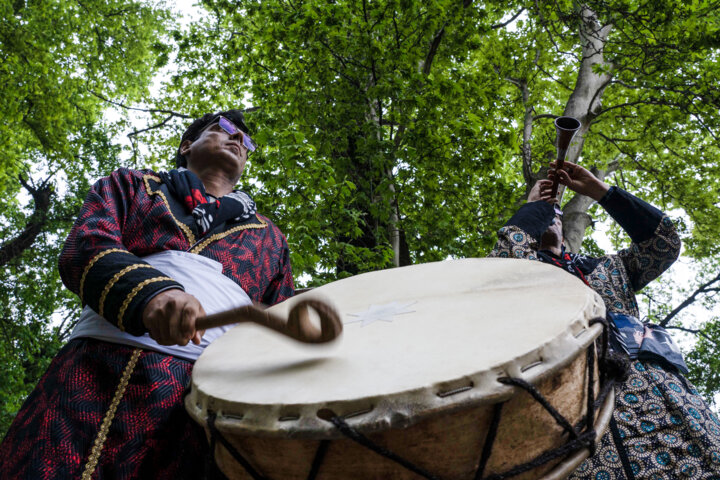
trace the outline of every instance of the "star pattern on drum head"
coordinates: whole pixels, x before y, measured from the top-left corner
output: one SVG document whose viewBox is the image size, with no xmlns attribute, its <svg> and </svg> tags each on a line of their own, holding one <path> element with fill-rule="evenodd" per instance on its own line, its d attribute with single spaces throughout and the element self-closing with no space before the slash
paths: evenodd
<svg viewBox="0 0 720 480">
<path fill-rule="evenodd" d="M 414 312 L 414 310 L 410 310 L 407 308 L 418 302 L 402 303 L 395 301 L 393 302 L 381 305 L 377 305 L 371 304 L 369 308 L 365 311 L 357 313 L 349 313 L 348 315 L 359 318 L 353 320 L 345 321 L 345 324 L 361 322 L 361 328 L 377 321 L 391 322 L 394 320 L 392 316 Z"/>
</svg>

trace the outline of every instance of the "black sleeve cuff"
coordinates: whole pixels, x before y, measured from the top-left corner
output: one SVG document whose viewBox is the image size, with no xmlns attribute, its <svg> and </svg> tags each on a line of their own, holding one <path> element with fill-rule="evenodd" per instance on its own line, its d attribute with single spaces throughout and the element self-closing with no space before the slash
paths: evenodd
<svg viewBox="0 0 720 480">
<path fill-rule="evenodd" d="M 555 215 L 553 205 L 543 201 L 525 203 L 506 223 L 505 226 L 516 226 L 537 240 L 539 240 L 543 234 L 552 223 Z"/>
<path fill-rule="evenodd" d="M 629 193 L 619 188 L 612 186 L 598 203 L 603 207 L 631 238 L 633 242 L 640 243 L 653 237 L 664 215 L 661 211 L 653 206 Z"/>
<path fill-rule="evenodd" d="M 142 323 L 142 310 L 150 299 L 162 291 L 171 288 L 184 289 L 181 284 L 159 271 L 129 252 L 114 248 L 97 255 L 86 268 L 80 287 L 83 301 L 104 318 L 122 330 L 134 335 L 142 335 L 147 331 Z"/>
</svg>

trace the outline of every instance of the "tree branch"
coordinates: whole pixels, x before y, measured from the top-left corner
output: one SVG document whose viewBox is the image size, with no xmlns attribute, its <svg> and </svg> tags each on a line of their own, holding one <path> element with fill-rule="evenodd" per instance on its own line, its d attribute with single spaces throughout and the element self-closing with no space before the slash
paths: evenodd
<svg viewBox="0 0 720 480">
<path fill-rule="evenodd" d="M 88 90 L 91 94 L 104 101 L 111 104 L 122 108 L 128 110 L 139 111 L 147 113 L 160 113 L 164 114 L 171 115 L 171 117 L 178 117 L 182 118 L 191 119 L 192 116 L 164 109 L 147 109 L 135 107 L 130 107 L 120 102 L 112 101 L 97 93 L 92 90 Z"/>
<path fill-rule="evenodd" d="M 490 29 L 495 29 L 502 28 L 508 25 L 517 19 L 525 10 L 524 6 L 507 21 L 499 24 L 497 24 L 491 25 Z"/>
<path fill-rule="evenodd" d="M 73 330 L 77 323 L 76 319 L 72 318 L 74 317 L 73 312 L 69 312 L 63 319 L 61 323 L 55 328 L 56 335 L 60 340 L 65 341 Z M 68 323 L 68 320 L 72 320 L 71 319 L 75 320 Z"/>
<path fill-rule="evenodd" d="M 174 118 L 174 115 L 170 115 L 161 122 L 151 126 L 138 130 L 136 130 L 128 134 L 127 136 L 131 138 L 131 139 L 144 132 L 158 128 L 159 128 L 165 125 L 173 118 Z"/>
<path fill-rule="evenodd" d="M 533 122 L 540 119 L 544 119 L 547 118 L 555 120 L 556 119 L 560 117 L 559 115 L 551 114 L 541 114 L 533 117 Z"/>
<path fill-rule="evenodd" d="M 443 37 L 445 32 L 445 26 L 447 25 L 447 21 L 441 29 L 437 32 L 430 45 L 430 47 L 423 63 L 422 74 L 429 75 L 435 55 Z"/>
<path fill-rule="evenodd" d="M 677 307 L 670 312 L 664 319 L 659 322 L 659 325 L 667 328 L 667 326 L 672 319 L 676 316 L 684 309 L 696 301 L 700 295 L 716 292 L 720 291 L 720 274 L 719 272 L 717 275 L 707 282 L 701 285 L 687 298 Z M 717 287 L 712 286 L 717 282 L 719 286 Z"/>
<path fill-rule="evenodd" d="M 697 329 L 692 329 L 684 327 L 678 326 L 666 326 L 665 328 L 669 330 L 672 329 L 682 331 L 696 335 L 702 337 L 712 344 L 716 346 L 720 347 L 717 341 L 710 336 L 706 334 L 701 330 Z"/>
</svg>

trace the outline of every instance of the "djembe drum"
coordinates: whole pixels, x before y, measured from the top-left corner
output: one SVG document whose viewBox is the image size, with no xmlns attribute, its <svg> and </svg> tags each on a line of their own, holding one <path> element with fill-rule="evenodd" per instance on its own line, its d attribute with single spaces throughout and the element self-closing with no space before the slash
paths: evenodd
<svg viewBox="0 0 720 480">
<path fill-rule="evenodd" d="M 294 479 L 394 479 L 439 478 L 447 479 L 502 478 L 496 474 L 507 473 L 519 479 L 564 478 L 589 454 L 586 446 L 607 427 L 612 410 L 612 389 L 602 388 L 596 360 L 597 340 L 604 327 L 593 319 L 605 317 L 602 299 L 576 278 L 559 269 L 537 262 L 503 259 L 467 259 L 412 266 L 362 274 L 325 285 L 270 308 L 274 313 L 284 315 L 303 298 L 324 298 L 335 306 L 344 324 L 344 336 L 328 346 L 307 346 L 252 324 L 240 324 L 210 345 L 196 362 L 185 406 L 192 417 L 207 429 L 218 467 L 230 478 L 283 480 Z"/>
</svg>

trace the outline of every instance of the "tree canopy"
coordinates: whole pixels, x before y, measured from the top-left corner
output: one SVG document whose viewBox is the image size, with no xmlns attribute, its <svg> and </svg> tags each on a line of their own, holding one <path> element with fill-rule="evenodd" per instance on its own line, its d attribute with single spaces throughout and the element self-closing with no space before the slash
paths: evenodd
<svg viewBox="0 0 720 480">
<path fill-rule="evenodd" d="M 178 72 L 165 85 L 166 96 L 158 108 L 194 113 L 242 105 L 262 150 L 251 157 L 245 184 L 288 235 L 296 277 L 312 285 L 368 270 L 448 258 L 485 255 L 495 240 L 495 234 L 555 156 L 553 119 L 561 115 L 575 116 L 583 124 L 567 155 L 603 178 L 661 207 L 677 221 L 684 241 L 684 255 L 700 263 L 696 284 L 684 290 L 687 299 L 706 302 L 705 324 L 671 313 L 675 305 L 651 301 L 683 286 L 657 282 L 645 290 L 648 319 L 699 335 L 702 340 L 691 357 L 695 378 L 715 392 L 699 375 L 717 351 L 716 309 L 720 182 L 718 174 L 718 31 L 720 15 L 716 2 L 642 1 L 477 2 L 339 1 L 245 1 L 238 3 L 208 0 L 202 3 L 211 14 L 184 34 L 178 34 Z M 570 249 L 602 253 L 591 234 L 594 223 L 607 217 L 588 197 L 566 195 L 564 231 Z M 146 140 L 156 146 L 154 161 L 163 162 L 158 132 Z M 613 246 L 618 249 L 629 240 L 612 229 Z"/>
<path fill-rule="evenodd" d="M 207 1 L 212 16 L 179 39 L 178 72 L 167 85 L 168 96 L 161 104 L 175 111 L 198 112 L 218 106 L 247 105 L 250 122 L 263 149 L 253 160 L 248 174 L 263 199 L 294 237 L 296 271 L 322 279 L 369 269 L 382 268 L 394 264 L 479 254 L 486 250 L 496 228 L 554 153 L 552 119 L 562 114 L 573 115 L 584 124 L 567 159 L 576 160 L 669 210 L 680 209 L 686 214 L 686 252 L 700 258 L 716 256 L 719 219 L 717 148 L 717 11 L 713 2 L 586 2 L 582 7 L 572 2 L 541 3 L 411 2 L 242 2 L 240 9 L 235 3 Z M 584 221 L 571 222 L 566 234 L 577 251 L 590 223 L 585 214 L 591 203 L 572 198 L 565 206 Z M 320 239 L 315 250 L 302 241 L 313 241 Z"/>
<path fill-rule="evenodd" d="M 106 174 L 119 156 L 99 115 L 108 103 L 131 105 L 145 94 L 151 75 L 171 58 L 177 68 L 164 78 L 161 95 L 144 103 L 149 117 L 132 135 L 146 154 L 125 162 L 167 169 L 187 118 L 229 108 L 242 108 L 260 149 L 251 156 L 242 182 L 262 210 L 287 233 L 297 284 L 313 286 L 365 271 L 453 258 L 484 256 L 494 244 L 496 231 L 518 207 L 555 154 L 553 118 L 571 114 L 583 123 L 567 156 L 607 180 L 664 209 L 677 222 L 684 241 L 684 255 L 698 267 L 693 285 L 677 285 L 667 276 L 642 292 L 647 318 L 692 335 L 699 343 L 688 356 L 693 380 L 709 395 L 720 391 L 718 310 L 720 247 L 720 169 L 718 165 L 720 5 L 713 1 L 559 0 L 554 2 L 500 1 L 314 0 L 203 0 L 206 17 L 164 37 L 168 17 L 161 10 L 142 2 L 67 4 L 59 0 L 55 9 L 7 3 L 0 47 L 11 62 L 0 73 L 16 90 L 0 128 L 17 138 L 0 173 L 18 191 L 14 175 L 35 164 L 45 173 L 64 168 L 77 195 L 56 214 L 57 228 L 46 230 L 43 254 L 16 259 L 7 282 L 8 294 L 30 305 L 42 295 L 54 299 L 27 324 L 46 321 L 51 311 L 65 311 L 71 323 L 77 310 L 69 296 L 61 292 L 51 263 L 89 177 Z M 565 236 L 571 248 L 597 254 L 603 251 L 591 234 L 594 223 L 606 220 L 602 209 L 585 197 L 565 195 Z M 3 242 L 24 228 L 30 214 L 4 211 Z M 31 293 L 16 290 L 30 276 L 56 279 L 51 289 Z M 27 309 L 5 306 L 4 324 L 20 325 Z M 615 226 L 609 237 L 615 249 L 629 241 Z M 40 34 L 29 25 L 53 18 L 53 27 Z M 695 320 L 687 315 L 689 306 L 703 303 L 705 313 Z M 41 103 L 37 92 L 54 93 Z M 31 379 L 37 373 L 18 366 Z M 93 158 L 88 164 L 72 160 Z"/>
<path fill-rule="evenodd" d="M 0 6 L 0 82 L 3 86 L 3 100 L 0 104 L 0 194 L 5 200 L 0 203 L 0 355 L 4 381 L 0 394 L 0 429 L 4 432 L 21 403 L 62 343 L 79 312 L 77 299 L 61 287 L 56 265 L 61 246 L 92 180 L 120 165 L 119 148 L 114 141 L 121 124 L 103 119 L 110 100 L 122 103 L 136 101 L 148 94 L 148 87 L 158 68 L 165 64 L 169 47 L 165 38 L 170 19 L 166 11 L 150 3 L 131 0 L 36 1 L 2 0 Z"/>
<path fill-rule="evenodd" d="M 71 2 L 60 0 L 41 2 L 18 0 L 11 2 L 6 0 L 0 3 L 0 47 L 3 57 L 0 79 L 4 89 L 4 100 L 0 108 L 0 147 L 4 153 L 0 173 L 3 195 L 10 196 L 19 190 L 17 175 L 41 164 L 48 173 L 63 169 L 69 177 L 88 170 L 93 146 L 87 142 L 89 130 L 102 127 L 102 115 L 107 106 L 106 97 L 121 101 L 134 101 L 144 94 L 157 66 L 167 61 L 167 47 L 161 40 L 167 19 L 167 15 L 149 3 L 124 0 Z"/>
</svg>

